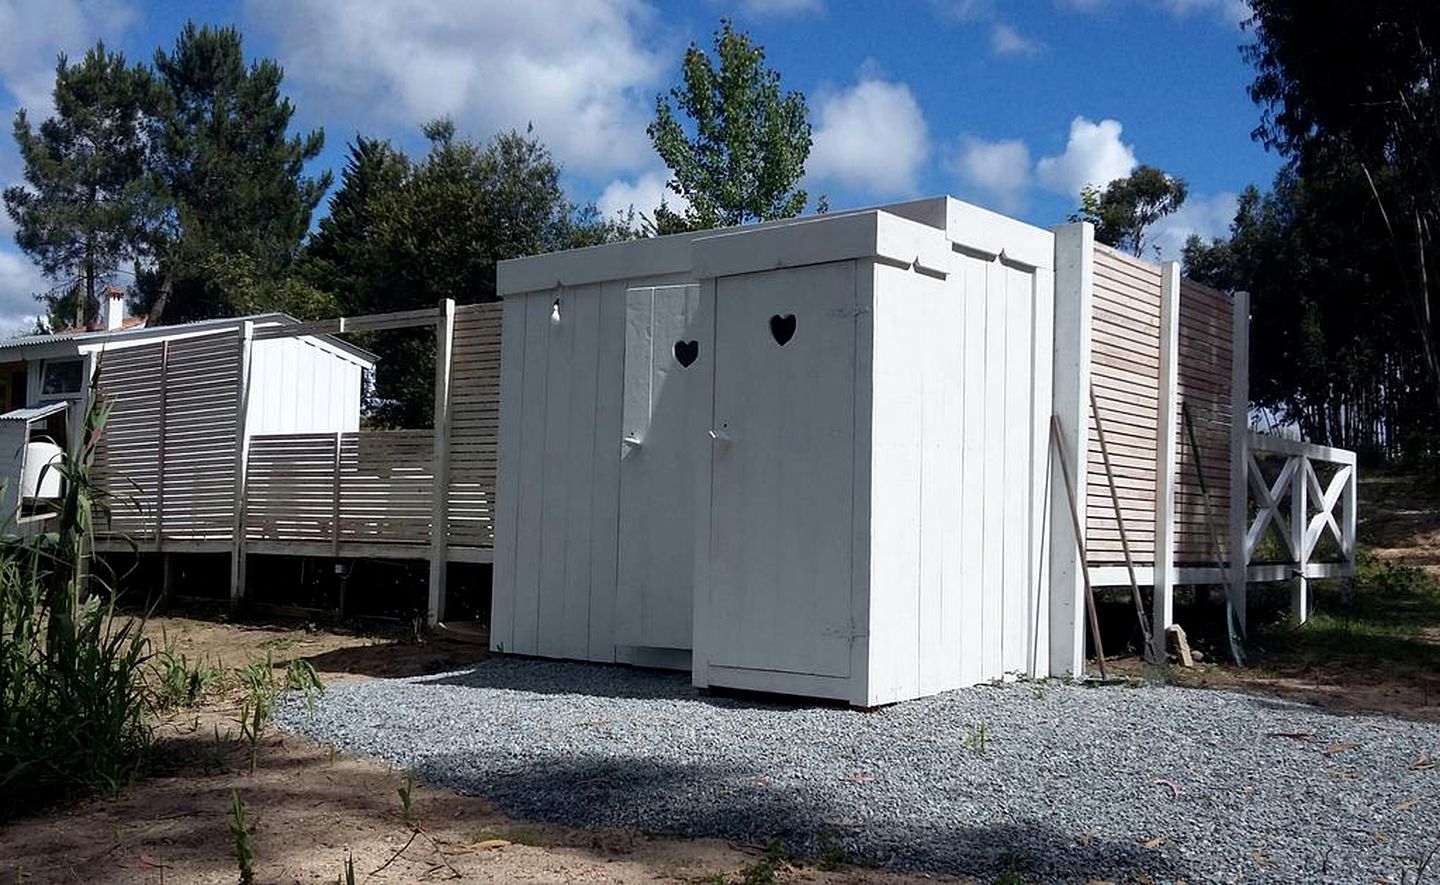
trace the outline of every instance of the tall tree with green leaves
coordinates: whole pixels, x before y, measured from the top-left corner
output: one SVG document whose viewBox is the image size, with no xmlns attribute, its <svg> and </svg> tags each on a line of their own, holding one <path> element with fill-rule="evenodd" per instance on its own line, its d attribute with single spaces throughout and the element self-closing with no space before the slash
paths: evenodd
<svg viewBox="0 0 1440 885">
<path fill-rule="evenodd" d="M 160 204 L 150 168 L 148 129 L 159 96 L 152 75 L 142 66 L 128 64 L 124 56 L 99 43 L 75 65 L 62 55 L 57 63 L 54 93 L 55 114 L 34 128 L 25 109 L 17 111 L 13 131 L 24 166 L 25 184 L 6 188 L 3 199 L 7 211 L 16 224 L 16 242 L 57 287 L 41 299 L 47 305 L 49 327 L 94 323 L 100 311 L 98 295 L 121 267 L 147 255 Z"/>
<path fill-rule="evenodd" d="M 154 66 L 167 98 L 154 133 L 159 155 L 157 171 L 172 205 L 168 224 L 157 239 L 158 273 L 148 299 L 152 322 L 178 321 L 270 308 L 296 308 L 303 313 L 325 309 L 315 292 L 295 288 L 289 274 L 310 224 L 311 215 L 331 183 L 330 173 L 307 177 L 303 167 L 323 149 L 323 131 L 290 135 L 294 106 L 280 91 L 284 71 L 270 58 L 247 63 L 241 33 L 233 27 L 198 26 L 188 22 L 169 52 L 156 52 Z"/>
<path fill-rule="evenodd" d="M 1383 3 L 1357 3 L 1346 0 L 1252 0 L 1254 43 L 1246 52 L 1257 73 L 1249 93 L 1265 112 L 1254 136 L 1289 160 L 1298 174 L 1311 183 L 1334 168 L 1355 168 L 1369 195 L 1392 269 L 1388 274 L 1371 264 L 1365 270 L 1394 278 L 1410 309 L 1409 323 L 1419 332 L 1419 352 L 1427 369 L 1434 414 L 1440 416 L 1440 249 L 1435 239 L 1440 220 L 1440 17 L 1440 8 L 1428 0 L 1393 0 Z"/>
<path fill-rule="evenodd" d="M 804 210 L 808 194 L 798 186 L 813 142 L 803 93 L 782 90 L 779 73 L 765 66 L 765 50 L 725 19 L 713 36 L 714 59 L 693 42 L 684 55 L 681 83 L 656 99 L 656 114 L 647 131 L 658 154 L 672 171 L 667 187 L 689 205 L 682 215 L 663 205 L 656 211 L 655 228 L 661 234 L 797 216 Z"/>
<path fill-rule="evenodd" d="M 1095 240 L 1138 256 L 1144 255 L 1146 231 L 1156 222 L 1179 209 L 1187 197 L 1187 182 L 1148 165 L 1140 165 L 1129 175 L 1111 182 L 1103 189 L 1088 184 L 1082 191 L 1080 209 L 1070 217 L 1072 221 L 1088 221 L 1095 225 Z"/>
<path fill-rule="evenodd" d="M 1222 289 L 1249 292 L 1251 309 L 1250 392 L 1252 404 L 1299 429 L 1307 440 L 1358 450 L 1365 457 L 1395 457 L 1424 433 L 1434 418 L 1417 329 L 1388 253 L 1384 230 L 1362 170 L 1350 163 L 1311 166 L 1313 177 L 1301 177 L 1292 166 L 1281 170 L 1268 194 L 1251 187 L 1240 195 L 1236 216 L 1227 237 L 1206 242 L 1192 236 L 1183 250 L 1184 275 Z"/>
<path fill-rule="evenodd" d="M 560 186 L 560 169 L 545 146 L 528 133 L 508 132 L 482 143 L 459 137 L 451 120 L 438 120 L 424 127 L 431 146 L 425 157 L 412 161 L 385 142 L 362 138 L 353 143 L 327 219 L 323 220 L 305 252 L 304 275 L 309 284 L 332 295 L 346 314 L 431 307 L 444 297 L 464 304 L 496 298 L 496 263 L 500 260 L 634 236 L 624 224 L 600 220 L 593 207 L 575 207 Z M 433 335 L 404 332 L 378 334 L 365 343 L 382 356 L 377 368 L 376 396 L 369 405 L 373 420 L 389 426 L 425 427 L 433 409 Z"/>
</svg>

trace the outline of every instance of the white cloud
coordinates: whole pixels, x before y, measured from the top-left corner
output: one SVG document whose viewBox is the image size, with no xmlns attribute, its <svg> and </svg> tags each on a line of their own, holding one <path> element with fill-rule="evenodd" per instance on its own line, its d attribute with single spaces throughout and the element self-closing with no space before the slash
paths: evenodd
<svg viewBox="0 0 1440 885">
<path fill-rule="evenodd" d="M 871 70 L 862 70 L 859 81 L 851 88 L 818 97 L 813 148 L 807 166 L 810 177 L 833 182 L 876 196 L 892 197 L 912 195 L 916 189 L 916 179 L 931 150 L 928 127 L 923 112 L 907 84 L 887 81 Z"/>
<path fill-rule="evenodd" d="M 1036 177 L 1043 186 L 1065 195 L 1077 198 L 1084 186 L 1093 185 L 1102 188 L 1111 181 L 1129 174 L 1137 164 L 1133 146 L 1121 142 L 1123 127 L 1117 120 L 1106 119 L 1096 123 L 1082 116 L 1078 116 L 1072 121 L 1066 149 L 1062 155 L 1039 159 L 1036 169 Z"/>
<path fill-rule="evenodd" d="M 632 208 L 637 212 L 652 220 L 663 198 L 666 205 L 671 211 L 682 212 L 688 207 L 688 202 L 665 187 L 669 175 L 661 170 L 644 173 L 633 179 L 616 179 L 606 187 L 596 202 L 597 209 L 606 217 L 623 216 Z"/>
<path fill-rule="evenodd" d="M 981 192 L 999 210 L 1009 212 L 1023 211 L 1031 182 L 1031 164 L 1029 148 L 1022 140 L 1004 140 L 992 142 L 965 136 L 957 149 L 947 160 L 947 168 L 960 179 L 968 188 Z"/>
<path fill-rule="evenodd" d="M 998 21 L 991 28 L 991 44 L 993 52 L 997 55 L 1009 57 L 1024 57 L 1038 55 L 1046 48 L 1042 42 L 1024 36 L 1011 26 Z"/>
<path fill-rule="evenodd" d="M 1087 13 L 1107 11 L 1126 5 L 1139 5 L 1162 10 L 1181 18 L 1196 14 L 1209 14 L 1219 22 L 1238 27 L 1246 21 L 1253 13 L 1248 0 L 1128 0 L 1056 0 L 1056 5 L 1064 9 Z"/>
<path fill-rule="evenodd" d="M 112 41 L 137 20 L 133 6 L 119 0 L 0 0 L 0 87 L 10 94 L 17 106 L 28 108 L 34 121 L 50 115 L 57 54 L 63 51 L 76 58 L 102 37 Z"/>
<path fill-rule="evenodd" d="M 1185 242 L 1191 234 L 1196 235 L 1208 241 L 1212 238 L 1227 236 L 1237 208 L 1237 194 L 1226 192 L 1207 197 L 1191 196 L 1179 210 L 1155 223 L 1147 232 L 1146 241 L 1159 248 L 1159 257 L 1164 260 L 1178 260 Z"/>
<path fill-rule="evenodd" d="M 39 312 L 34 296 L 49 289 L 50 285 L 44 278 L 36 266 L 23 254 L 0 246 L 0 337 L 7 334 L 22 326 L 28 328 L 33 325 L 32 320 Z"/>
<path fill-rule="evenodd" d="M 1250 18 L 1253 13 L 1247 0 L 1160 0 L 1160 5 L 1176 16 L 1185 17 L 1194 14 L 1208 14 L 1216 16 L 1222 21 L 1238 26 Z"/>
<path fill-rule="evenodd" d="M 640 0 L 528 0 L 522 3 L 476 3 L 469 0 L 401 0 L 384 3 L 352 3 L 345 0 L 248 0 L 248 10 L 274 35 L 288 81 L 303 97 L 302 106 L 318 108 L 351 126 L 377 122 L 413 126 L 441 115 L 453 116 L 460 128 L 480 136 L 533 123 L 536 134 L 566 166 L 590 174 L 636 167 L 648 159 L 651 149 L 644 130 L 668 60 L 677 55 L 647 32 L 655 15 Z"/>
<path fill-rule="evenodd" d="M 741 7 L 744 13 L 755 18 L 772 18 L 791 17 L 823 13 L 825 9 L 824 0 L 742 0 Z"/>
</svg>

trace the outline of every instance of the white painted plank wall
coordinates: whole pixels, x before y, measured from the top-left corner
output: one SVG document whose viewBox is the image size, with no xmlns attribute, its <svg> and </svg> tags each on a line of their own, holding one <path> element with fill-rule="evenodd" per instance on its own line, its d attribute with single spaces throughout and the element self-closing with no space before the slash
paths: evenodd
<svg viewBox="0 0 1440 885">
<path fill-rule="evenodd" d="M 663 278 L 600 283 L 506 296 L 503 305 L 494 587 L 490 646 L 499 651 L 601 661 L 615 660 L 620 479 L 627 289 L 671 282 Z M 555 300 L 560 300 L 560 322 L 551 323 Z M 655 519 L 675 519 L 673 514 L 655 514 Z"/>
<path fill-rule="evenodd" d="M 356 363 L 345 360 L 303 338 L 286 337 L 255 340 L 252 345 L 251 386 L 246 426 L 251 434 L 316 433 L 354 431 L 359 429 L 362 368 Z"/>
<path fill-rule="evenodd" d="M 698 284 L 635 288 L 627 292 L 625 368 L 625 439 L 620 466 L 620 486 L 617 609 L 626 615 L 616 621 L 615 643 L 630 648 L 691 649 L 696 539 L 690 517 L 694 514 L 699 453 L 710 424 L 713 380 L 713 331 L 708 309 L 702 309 Z M 689 367 L 680 365 L 674 350 L 679 341 L 696 342 L 699 354 Z"/>
<path fill-rule="evenodd" d="M 875 266 L 871 506 L 869 685 L 864 701 L 872 704 L 939 691 L 1048 665 L 1048 653 L 1037 653 L 1038 611 L 1049 599 L 1039 586 L 1046 573 L 1039 565 L 1046 488 L 1043 474 L 1049 426 L 1052 278 L 1047 270 L 1031 270 L 957 251 L 945 280 L 885 265 Z"/>
</svg>

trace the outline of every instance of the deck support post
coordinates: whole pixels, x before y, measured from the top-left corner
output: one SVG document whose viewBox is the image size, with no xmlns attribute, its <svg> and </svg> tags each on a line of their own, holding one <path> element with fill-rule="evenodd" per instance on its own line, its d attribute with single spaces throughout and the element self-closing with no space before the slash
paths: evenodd
<svg viewBox="0 0 1440 885">
<path fill-rule="evenodd" d="M 449 466 L 449 435 L 451 416 L 451 391 L 452 357 L 455 315 L 455 301 L 449 298 L 441 300 L 436 328 L 436 373 L 435 380 L 433 480 L 430 551 L 429 590 L 426 623 L 434 627 L 444 617 L 447 570 Z"/>
<path fill-rule="evenodd" d="M 1175 550 L 1175 489 L 1178 472 L 1178 358 L 1180 314 L 1180 265 L 1172 261 L 1162 264 L 1159 343 L 1159 382 L 1157 420 L 1157 448 L 1155 518 L 1155 547 L 1151 633 L 1155 662 L 1165 662 L 1167 630 L 1174 622 Z"/>
<path fill-rule="evenodd" d="M 238 608 L 246 595 L 246 499 L 245 492 L 250 436 L 247 424 L 254 331 L 254 321 L 246 320 L 240 327 L 240 368 L 236 412 L 235 496 L 233 509 L 231 583 L 230 594 L 231 608 Z"/>
<path fill-rule="evenodd" d="M 1081 677 L 1085 671 L 1085 563 L 1076 542 L 1074 523 L 1059 517 L 1071 510 L 1058 462 L 1067 456 L 1069 474 L 1081 481 L 1086 475 L 1089 444 L 1089 405 L 1094 249 L 1094 227 L 1087 223 L 1074 223 L 1054 228 L 1055 260 L 1052 389 L 1054 415 L 1059 418 L 1064 452 L 1051 445 L 1049 548 L 1051 552 L 1049 661 L 1051 675 Z M 1081 482 L 1082 496 L 1075 516 L 1082 533 L 1086 525 Z"/>
<path fill-rule="evenodd" d="M 1249 492 L 1248 487 L 1249 394 L 1248 383 L 1250 298 L 1246 291 L 1233 294 L 1230 469 L 1230 512 L 1227 597 L 1242 632 L 1246 629 L 1247 614 L 1246 609 L 1249 557 L 1247 541 Z"/>
<path fill-rule="evenodd" d="M 1308 620 L 1309 610 L 1309 590 L 1306 572 L 1309 557 L 1308 540 L 1309 507 L 1308 498 L 1309 486 L 1308 475 L 1312 468 L 1308 457 L 1300 455 L 1295 458 L 1300 462 L 1290 481 L 1290 512 L 1291 550 L 1296 564 L 1291 596 L 1292 617 L 1295 623 L 1302 624 Z"/>
</svg>

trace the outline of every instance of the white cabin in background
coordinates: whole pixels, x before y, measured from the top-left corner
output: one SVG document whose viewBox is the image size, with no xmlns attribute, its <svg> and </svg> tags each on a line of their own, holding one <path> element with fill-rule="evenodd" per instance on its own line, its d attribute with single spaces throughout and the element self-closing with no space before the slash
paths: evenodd
<svg viewBox="0 0 1440 885">
<path fill-rule="evenodd" d="M 335 337 L 320 334 L 256 339 L 258 333 L 298 324 L 294 318 L 276 313 L 167 326 L 122 328 L 112 301 L 107 319 L 112 329 L 27 336 L 0 342 L 0 473 L 9 488 L 20 489 L 27 443 L 48 441 L 73 451 L 79 445 L 88 382 L 95 377 L 111 410 L 96 457 L 96 481 L 110 484 L 125 503 L 113 505 L 115 521 L 132 529 L 137 520 L 154 525 L 163 507 L 180 516 L 234 507 L 237 454 L 251 435 L 281 433 L 336 433 L 358 431 L 364 371 L 374 368 L 374 355 Z M 47 514 L 43 498 L 25 503 L 8 492 L 1 520 L 43 519 Z M 249 374 L 249 395 L 241 398 L 241 378 Z"/>
</svg>

